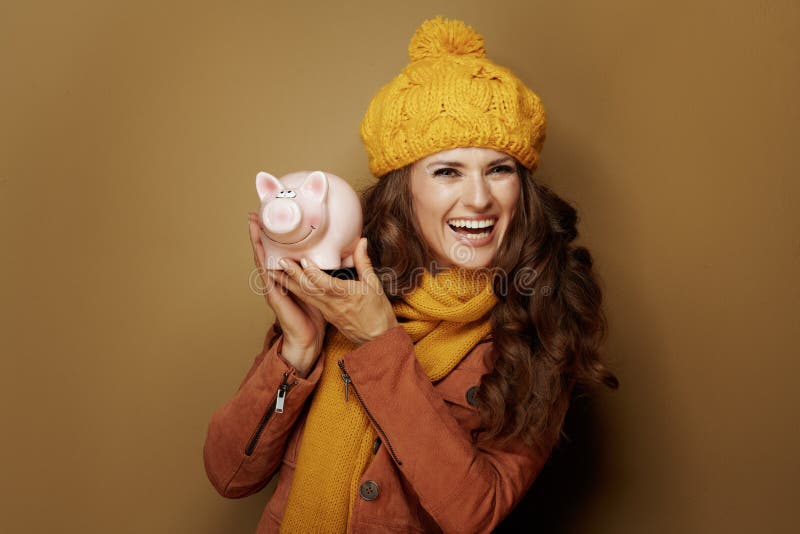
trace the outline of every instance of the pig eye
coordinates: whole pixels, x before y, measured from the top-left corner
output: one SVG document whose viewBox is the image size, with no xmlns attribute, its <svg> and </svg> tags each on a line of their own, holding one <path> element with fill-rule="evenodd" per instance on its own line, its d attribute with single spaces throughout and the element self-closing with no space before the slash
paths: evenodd
<svg viewBox="0 0 800 534">
<path fill-rule="evenodd" d="M 276 198 L 295 198 L 296 196 L 296 192 L 291 190 L 281 190 L 276 196 Z"/>
</svg>

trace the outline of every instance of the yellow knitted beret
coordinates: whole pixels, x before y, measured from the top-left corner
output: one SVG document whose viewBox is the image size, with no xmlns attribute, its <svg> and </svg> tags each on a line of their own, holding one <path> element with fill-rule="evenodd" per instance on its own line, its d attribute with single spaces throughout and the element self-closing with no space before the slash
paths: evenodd
<svg viewBox="0 0 800 534">
<path fill-rule="evenodd" d="M 541 99 L 507 68 L 497 65 L 487 58 L 482 36 L 462 21 L 437 18 L 423 22 L 409 43 L 410 62 L 397 77 L 379 89 L 369 106 L 360 126 L 360 135 L 369 157 L 369 167 L 374 176 L 379 177 L 436 152 L 459 147 L 485 147 L 508 153 L 533 172 L 536 167 L 546 134 L 546 115 Z"/>
</svg>

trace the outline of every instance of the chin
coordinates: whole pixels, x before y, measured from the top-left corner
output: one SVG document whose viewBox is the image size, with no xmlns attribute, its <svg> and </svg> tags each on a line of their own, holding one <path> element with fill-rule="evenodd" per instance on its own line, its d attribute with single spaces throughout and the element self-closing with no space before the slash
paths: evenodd
<svg viewBox="0 0 800 534">
<path fill-rule="evenodd" d="M 464 250 L 464 254 L 460 255 L 456 254 L 447 256 L 448 264 L 466 269 L 479 269 L 488 268 L 493 265 L 496 251 L 484 252 L 483 251 L 476 253 L 471 249 L 460 249 Z"/>
</svg>

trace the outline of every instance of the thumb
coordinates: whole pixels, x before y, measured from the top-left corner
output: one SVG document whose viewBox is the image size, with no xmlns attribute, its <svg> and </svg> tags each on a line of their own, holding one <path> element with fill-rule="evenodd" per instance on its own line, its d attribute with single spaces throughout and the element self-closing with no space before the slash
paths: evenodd
<svg viewBox="0 0 800 534">
<path fill-rule="evenodd" d="M 367 252 L 367 237 L 361 237 L 354 253 L 353 260 L 360 280 L 366 283 L 371 287 L 376 288 L 376 284 L 380 286 L 371 261 Z"/>
</svg>

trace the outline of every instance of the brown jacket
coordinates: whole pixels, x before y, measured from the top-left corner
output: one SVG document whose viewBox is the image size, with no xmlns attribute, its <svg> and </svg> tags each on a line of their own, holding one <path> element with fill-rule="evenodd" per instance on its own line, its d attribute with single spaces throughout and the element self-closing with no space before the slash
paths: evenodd
<svg viewBox="0 0 800 534">
<path fill-rule="evenodd" d="M 379 434 L 373 449 L 375 455 L 360 480 L 359 493 L 352 511 L 350 533 L 422 532 L 471 533 L 489 532 L 509 513 L 529 489 L 547 457 L 519 443 L 504 449 L 493 446 L 476 446 L 469 434 L 480 422 L 473 395 L 487 369 L 491 341 L 481 342 L 444 378 L 432 384 L 416 360 L 413 343 L 400 325 L 346 354 L 341 360 L 352 381 L 350 390 L 362 404 Z M 262 489 L 278 470 L 278 485 L 263 512 L 256 532 L 278 532 L 289 493 L 310 398 L 322 372 L 322 357 L 303 379 L 279 353 L 283 338 L 276 324 L 267 334 L 264 346 L 235 395 L 212 415 L 204 448 L 204 463 L 209 480 L 222 496 L 234 498 L 247 496 Z M 278 396 L 283 400 L 283 412 L 275 412 Z"/>
</svg>

